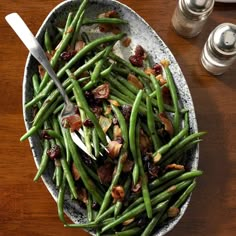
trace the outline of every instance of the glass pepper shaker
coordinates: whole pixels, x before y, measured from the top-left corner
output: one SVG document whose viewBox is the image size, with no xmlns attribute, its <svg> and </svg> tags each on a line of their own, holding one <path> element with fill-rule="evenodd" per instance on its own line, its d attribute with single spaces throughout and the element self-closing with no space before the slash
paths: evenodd
<svg viewBox="0 0 236 236">
<path fill-rule="evenodd" d="M 177 33 L 184 37 L 189 38 L 191 38 L 196 36 L 200 33 L 202 29 L 213 9 L 215 0 L 179 0 L 176 8 L 172 17 L 172 24 Z"/>
<path fill-rule="evenodd" d="M 234 62 L 236 59 L 236 26 L 235 24 L 227 23 L 223 23 L 216 27 L 211 33 L 208 38 L 207 42 L 206 42 L 202 51 L 201 57 L 201 61 L 206 70 L 215 75 L 219 75 L 224 73 Z"/>
</svg>

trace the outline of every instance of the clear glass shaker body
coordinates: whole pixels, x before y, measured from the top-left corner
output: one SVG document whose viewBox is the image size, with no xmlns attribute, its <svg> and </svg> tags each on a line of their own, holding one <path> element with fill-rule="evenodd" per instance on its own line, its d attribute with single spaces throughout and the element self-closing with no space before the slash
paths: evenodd
<svg viewBox="0 0 236 236">
<path fill-rule="evenodd" d="M 236 61 L 236 25 L 235 25 L 228 23 L 224 23 L 215 28 L 216 29 L 209 35 L 208 39 L 205 44 L 201 54 L 201 60 L 202 64 L 206 70 L 215 75 L 220 75 L 227 71 L 232 64 Z"/>
<path fill-rule="evenodd" d="M 206 22 L 208 17 L 212 11 L 213 9 L 214 4 L 214 0 L 179 0 L 172 17 L 172 24 L 176 32 L 182 36 L 187 38 L 191 38 L 197 36 L 202 30 L 202 29 Z"/>
</svg>

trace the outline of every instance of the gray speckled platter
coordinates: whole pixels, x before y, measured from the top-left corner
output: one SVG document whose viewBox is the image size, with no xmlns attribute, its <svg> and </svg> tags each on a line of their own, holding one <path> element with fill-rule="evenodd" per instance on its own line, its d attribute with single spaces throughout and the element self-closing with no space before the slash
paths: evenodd
<svg viewBox="0 0 236 236">
<path fill-rule="evenodd" d="M 153 62 L 158 62 L 162 59 L 167 59 L 172 63 L 170 68 L 174 76 L 174 78 L 183 106 L 189 110 L 190 118 L 190 126 L 192 132 L 197 132 L 197 125 L 194 108 L 190 92 L 188 86 L 179 66 L 169 49 L 153 29 L 139 16 L 131 9 L 115 0 L 90 0 L 88 9 L 86 11 L 87 16 L 95 17 L 97 15 L 111 9 L 118 11 L 121 17 L 129 22 L 128 26 L 123 26 L 122 31 L 126 32 L 132 39 L 132 42 L 129 48 L 120 50 L 119 44 L 116 48 L 122 56 L 126 57 L 137 44 L 142 45 L 145 49 L 152 57 Z M 74 1 L 69 0 L 63 2 L 53 9 L 43 23 L 37 34 L 37 38 L 41 43 L 46 28 L 49 28 L 50 34 L 55 34 L 52 26 L 65 22 L 68 11 L 75 11 L 78 7 L 80 0 Z M 29 54 L 25 67 L 23 85 L 23 104 L 32 99 L 33 95 L 32 83 L 31 79 L 33 74 L 37 71 L 37 63 L 33 57 Z M 65 213 L 76 223 L 85 223 L 86 219 L 85 212 L 81 209 L 77 203 L 71 200 L 69 195 L 66 195 L 65 202 Z M 189 203 L 190 199 L 182 206 L 181 211 L 178 217 L 170 221 L 163 227 L 157 230 L 154 235 L 159 236 L 164 235 L 172 229 L 176 225 L 183 215 Z M 29 141 L 37 168 L 39 166 L 42 150 L 39 135 L 35 135 L 29 139 Z M 56 201 L 58 192 L 52 180 L 52 167 L 49 167 L 43 176 L 43 180 L 50 193 Z M 196 169 L 198 165 L 199 153 L 199 146 L 189 154 L 190 165 L 192 169 Z M 30 110 L 23 110 L 26 129 L 28 130 L 31 126 L 31 121 L 33 120 L 32 111 Z M 98 32 L 94 29 L 90 27 L 90 37 L 97 37 Z"/>
</svg>

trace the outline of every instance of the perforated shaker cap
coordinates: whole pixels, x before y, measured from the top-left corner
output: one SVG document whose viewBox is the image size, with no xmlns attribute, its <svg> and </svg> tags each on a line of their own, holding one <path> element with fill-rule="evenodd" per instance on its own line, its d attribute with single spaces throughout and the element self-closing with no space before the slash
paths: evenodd
<svg viewBox="0 0 236 236">
<path fill-rule="evenodd" d="M 211 46 L 215 53 L 222 56 L 227 57 L 227 58 L 236 56 L 236 25 L 234 24 L 228 23 L 224 23 L 222 24 L 221 24 L 213 31 L 211 39 Z"/>
<path fill-rule="evenodd" d="M 204 19 L 208 17 L 211 13 L 213 9 L 215 1 L 213 0 L 180 0 L 179 3 L 180 8 L 184 15 L 189 18 L 195 20 Z"/>
</svg>

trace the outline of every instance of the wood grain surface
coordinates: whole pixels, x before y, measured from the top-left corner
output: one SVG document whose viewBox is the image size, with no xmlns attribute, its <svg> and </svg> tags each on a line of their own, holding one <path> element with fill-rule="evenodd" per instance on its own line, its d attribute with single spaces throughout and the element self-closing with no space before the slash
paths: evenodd
<svg viewBox="0 0 236 236">
<path fill-rule="evenodd" d="M 122 2 L 130 7 L 146 20 L 165 42 L 176 58 L 185 76 L 191 92 L 195 106 L 199 129 L 209 131 L 200 147 L 200 163 L 199 168 L 204 171 L 204 175 L 198 179 L 198 186 L 193 195 L 190 205 L 182 220 L 168 236 L 201 236 L 231 236 L 236 235 L 236 94 L 236 63 L 222 76 L 213 76 L 204 70 L 199 61 L 200 53 L 209 34 L 219 23 L 230 22 L 236 24 L 236 4 L 228 4 L 216 3 L 212 14 L 201 34 L 193 39 L 185 39 L 177 35 L 173 30 L 170 23 L 171 17 L 177 1 L 155 0 L 138 1 L 132 0 L 122 0 Z M 36 172 L 36 169 L 28 142 L 20 143 L 19 138 L 25 131 L 22 115 L 22 80 L 25 62 L 28 52 L 4 20 L 4 16 L 12 12 L 18 12 L 24 19 L 35 34 L 49 12 L 62 1 L 56 0 L 45 1 L 39 0 L 0 0 L 0 6 L 0 136 L 0 236 L 34 236 L 75 235 L 84 236 L 88 234 L 78 229 L 65 229 L 58 219 L 56 204 L 41 181 L 35 184 L 32 180 Z"/>
</svg>

